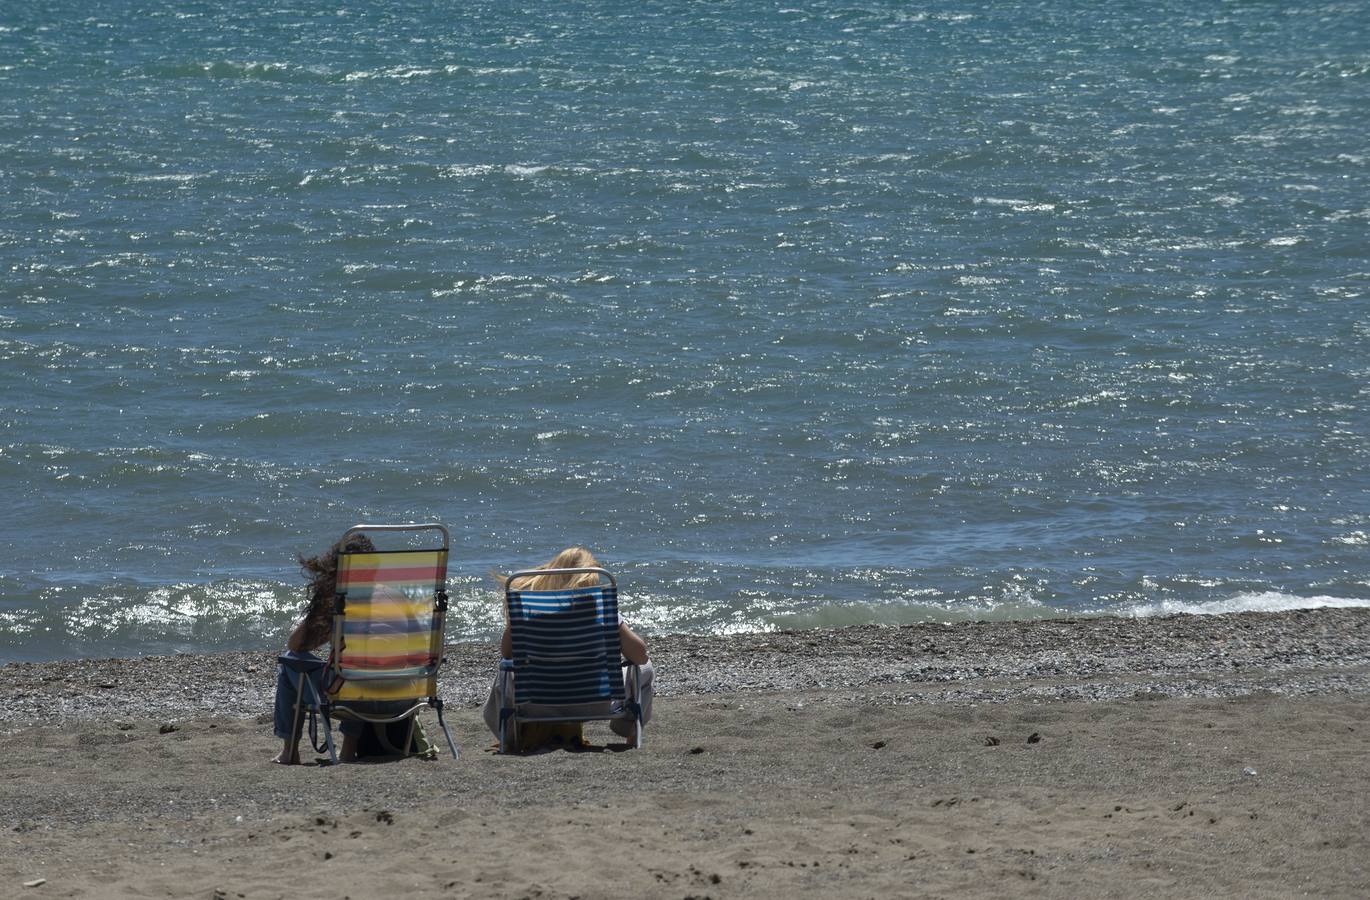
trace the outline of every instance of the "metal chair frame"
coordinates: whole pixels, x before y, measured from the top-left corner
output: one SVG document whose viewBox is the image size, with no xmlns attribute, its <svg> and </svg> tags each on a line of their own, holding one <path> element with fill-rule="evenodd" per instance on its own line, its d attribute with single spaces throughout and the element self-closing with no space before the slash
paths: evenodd
<svg viewBox="0 0 1370 900">
<path fill-rule="evenodd" d="M 360 674 L 350 670 L 344 678 L 340 661 L 344 638 L 343 632 L 346 613 L 346 591 L 339 591 L 334 598 L 332 642 L 333 651 L 328 663 L 318 663 L 325 668 L 326 684 L 343 680 L 355 682 L 429 678 L 436 676 L 443 660 L 445 621 L 448 599 L 445 577 L 436 587 L 433 595 L 432 655 L 433 661 L 418 672 L 391 673 L 383 672 Z M 317 704 L 314 708 L 324 721 L 325 738 L 331 762 L 336 764 L 337 758 L 331 732 L 331 722 L 334 713 L 344 713 L 338 718 L 348 718 L 371 724 L 386 724 L 411 719 L 411 727 L 404 745 L 406 752 L 412 741 L 413 723 L 419 710 L 428 705 L 436 711 L 438 722 L 454 759 L 459 758 L 459 753 L 444 718 L 442 698 L 435 692 L 425 700 L 418 700 L 407 710 L 397 715 L 383 716 L 355 709 L 347 704 L 329 699 L 327 689 L 320 697 L 302 670 L 301 675 L 302 686 L 308 684 Z M 438 531 L 442 536 L 442 551 L 449 551 L 450 541 L 448 529 L 439 523 L 417 523 L 402 525 L 354 525 L 343 534 L 343 542 L 354 533 Z M 281 662 L 300 672 L 299 660 L 286 661 L 284 657 Z M 301 690 L 298 695 L 296 720 L 299 728 L 299 709 L 305 693 Z"/>
<path fill-rule="evenodd" d="M 615 721 L 631 718 L 634 723 L 633 747 L 638 750 L 642 746 L 641 672 L 638 664 L 628 663 L 628 677 L 633 681 L 633 692 L 628 696 L 626 689 L 622 710 L 605 714 L 545 715 L 534 716 L 519 712 L 511 679 L 517 676 L 518 664 L 514 659 L 501 659 L 499 677 L 503 702 L 500 710 L 499 725 L 499 753 L 509 753 L 511 726 L 515 734 L 520 723 L 581 723 L 589 721 Z M 505 582 L 505 596 L 506 610 L 513 584 L 518 579 L 553 574 L 567 575 L 593 573 L 607 579 L 610 587 L 617 591 L 616 580 L 611 573 L 601 567 L 578 567 L 523 570 L 511 574 Z"/>
</svg>

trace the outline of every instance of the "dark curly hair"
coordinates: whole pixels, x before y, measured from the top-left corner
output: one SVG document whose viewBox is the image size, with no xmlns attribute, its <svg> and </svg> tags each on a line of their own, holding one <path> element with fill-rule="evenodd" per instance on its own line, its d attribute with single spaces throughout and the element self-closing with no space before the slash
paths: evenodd
<svg viewBox="0 0 1370 900">
<path fill-rule="evenodd" d="M 368 536 L 361 532 L 353 532 L 337 542 L 326 551 L 315 556 L 307 558 L 299 554 L 297 559 L 307 580 L 308 605 L 305 617 L 305 646 L 316 647 L 326 642 L 330 637 L 339 555 L 343 553 L 364 553 L 375 552 L 375 546 Z"/>
</svg>

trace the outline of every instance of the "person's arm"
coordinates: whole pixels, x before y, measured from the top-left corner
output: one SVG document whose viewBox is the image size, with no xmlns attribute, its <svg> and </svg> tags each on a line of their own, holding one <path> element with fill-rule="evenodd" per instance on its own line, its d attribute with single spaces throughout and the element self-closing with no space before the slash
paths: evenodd
<svg viewBox="0 0 1370 900">
<path fill-rule="evenodd" d="M 509 614 L 506 596 L 501 598 L 501 608 L 503 616 L 504 627 L 500 643 L 500 651 L 502 659 L 512 659 L 512 639 L 509 624 Z M 503 583 L 507 586 L 507 580 Z"/>
<path fill-rule="evenodd" d="M 648 655 L 645 641 L 639 636 L 624 622 L 620 622 L 619 631 L 621 650 L 623 657 L 633 664 L 642 665 L 648 662 Z"/>
<path fill-rule="evenodd" d="M 297 624 L 289 636 L 287 642 L 287 649 L 293 652 L 308 652 L 316 648 L 306 646 L 308 634 L 308 618 L 306 617 Z"/>
<path fill-rule="evenodd" d="M 293 629 L 287 641 L 287 649 L 293 652 L 311 652 L 322 646 L 329 641 L 330 636 L 327 630 L 318 629 L 307 614 Z"/>
</svg>

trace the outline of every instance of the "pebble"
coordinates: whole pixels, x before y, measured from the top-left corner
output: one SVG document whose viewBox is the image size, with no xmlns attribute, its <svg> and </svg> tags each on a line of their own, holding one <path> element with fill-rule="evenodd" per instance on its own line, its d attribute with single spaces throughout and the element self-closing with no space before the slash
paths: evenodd
<svg viewBox="0 0 1370 900">
<path fill-rule="evenodd" d="M 1370 693 L 1370 609 L 1351 608 L 1220 615 L 917 624 L 905 626 L 858 626 L 820 631 L 780 631 L 766 634 L 649 636 L 658 675 L 657 695 L 741 695 L 738 691 L 851 690 L 881 697 L 881 702 L 972 704 L 1027 700 L 1087 702 L 1112 700 L 1240 696 L 1263 690 L 1283 694 Z M 121 659 L 84 659 L 0 665 L 0 729 L 88 721 L 161 721 L 203 715 L 210 706 L 215 717 L 270 723 L 277 647 L 250 651 Z M 475 707 L 485 700 L 497 654 L 491 642 L 448 644 L 440 684 L 449 705 Z M 809 714 L 812 704 L 792 703 L 794 713 Z M 209 693 L 189 691 L 186 685 L 215 685 Z M 1214 646 L 1227 648 L 1228 658 L 1214 654 Z M 103 684 L 117 685 L 118 690 L 93 690 Z M 72 684 L 93 686 L 72 692 Z"/>
</svg>

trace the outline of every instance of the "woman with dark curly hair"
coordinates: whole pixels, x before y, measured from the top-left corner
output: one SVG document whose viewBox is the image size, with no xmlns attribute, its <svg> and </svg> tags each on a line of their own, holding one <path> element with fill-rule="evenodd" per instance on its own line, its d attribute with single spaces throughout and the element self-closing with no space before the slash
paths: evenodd
<svg viewBox="0 0 1370 900">
<path fill-rule="evenodd" d="M 298 659 L 320 661 L 313 653 L 331 639 L 338 561 L 340 553 L 367 553 L 376 551 L 372 542 L 364 533 L 354 532 L 324 552 L 309 558 L 299 556 L 298 561 L 308 581 L 308 605 L 304 617 L 293 629 L 288 639 L 286 655 Z M 274 734 L 283 740 L 283 750 L 272 762 L 290 765 L 299 763 L 298 742 L 301 736 L 295 717 L 295 709 L 303 677 L 309 678 L 316 692 L 322 693 L 321 668 L 305 674 L 278 666 L 274 711 Z M 358 739 L 365 727 L 360 722 L 345 720 L 339 724 L 344 737 L 339 756 L 344 761 L 355 760 Z"/>
</svg>

